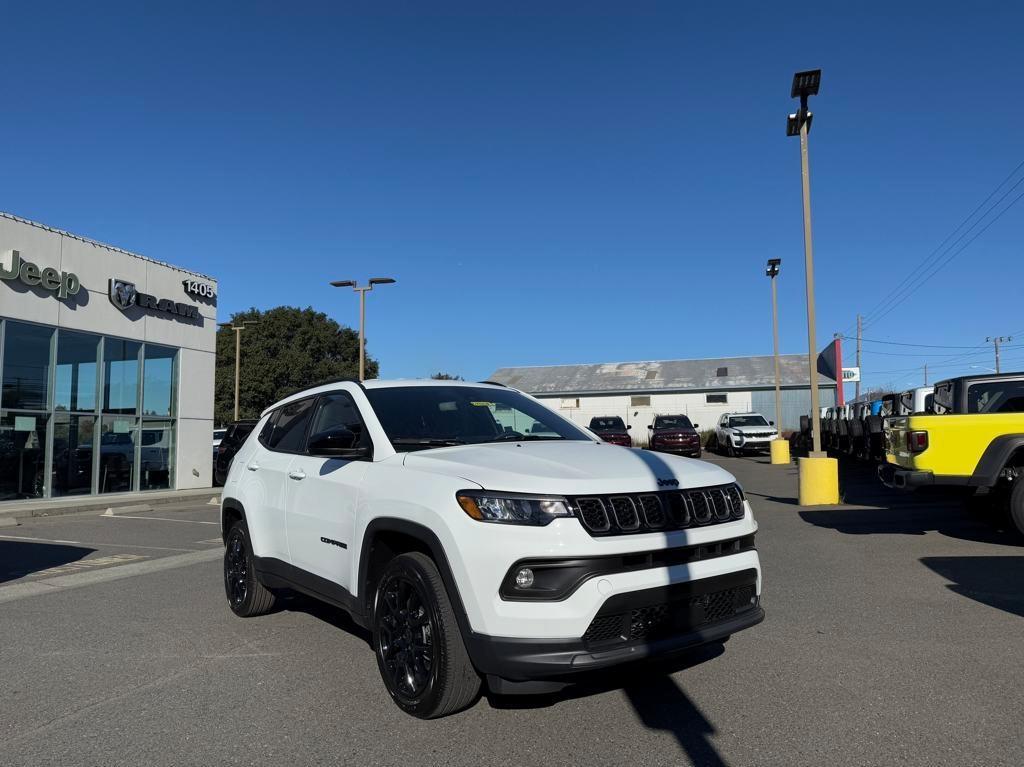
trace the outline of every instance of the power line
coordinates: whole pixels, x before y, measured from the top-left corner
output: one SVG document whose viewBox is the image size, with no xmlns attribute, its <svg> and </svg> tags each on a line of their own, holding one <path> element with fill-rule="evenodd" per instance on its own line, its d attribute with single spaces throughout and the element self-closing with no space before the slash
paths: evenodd
<svg viewBox="0 0 1024 767">
<path fill-rule="evenodd" d="M 929 253 L 914 269 L 873 308 L 866 314 L 869 317 L 879 311 L 909 283 L 922 268 L 926 266 L 931 259 L 938 254 L 955 235 L 975 216 L 1024 165 L 1022 160 L 989 194 L 986 198 L 945 237 L 934 250 Z M 996 206 L 1006 197 L 1005 193 L 979 220 L 983 219 Z M 958 241 L 979 222 L 975 222 L 969 229 L 962 234 Z M 1022 177 L 1006 194 L 1023 181 Z"/>
<path fill-rule="evenodd" d="M 990 220 L 968 240 L 956 250 L 948 253 L 943 260 L 934 265 L 933 271 L 912 286 L 883 312 L 873 318 L 870 322 L 877 322 L 886 316 L 911 295 L 918 290 L 933 277 L 937 274 L 958 255 L 968 247 L 993 224 L 997 221 L 1024 196 L 1024 192 L 1018 195 L 994 217 Z M 1011 189 L 1024 182 L 1024 176 Z M 985 215 L 991 212 L 995 207 L 994 205 Z M 999 200 L 1000 203 L 1006 195 Z M 982 220 L 981 218 L 975 225 Z"/>
<path fill-rule="evenodd" d="M 901 342 L 862 338 L 861 340 L 866 343 L 873 343 L 913 347 L 945 349 L 970 349 L 979 348 L 976 346 L 960 346 L 942 345 Z M 856 340 L 856 338 L 843 335 L 840 337 L 846 340 Z"/>
</svg>

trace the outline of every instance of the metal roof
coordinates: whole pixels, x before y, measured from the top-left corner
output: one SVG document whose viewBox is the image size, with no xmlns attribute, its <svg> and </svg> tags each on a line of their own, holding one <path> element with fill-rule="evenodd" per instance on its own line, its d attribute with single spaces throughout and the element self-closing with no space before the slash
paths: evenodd
<svg viewBox="0 0 1024 767">
<path fill-rule="evenodd" d="M 576 395 L 595 393 L 647 393 L 697 391 L 741 390 L 774 387 L 774 365 L 772 356 L 756 356 L 691 360 L 651 361 L 501 368 L 488 377 L 490 381 L 502 383 L 531 394 Z M 780 374 L 782 387 L 806 387 L 809 383 L 806 354 L 780 355 Z M 819 386 L 835 387 L 837 382 L 819 371 Z"/>
<path fill-rule="evenodd" d="M 194 276 L 210 282 L 217 282 L 217 279 L 208 275 L 135 253 L 122 248 L 98 241 L 44 224 L 27 219 L 8 212 L 0 211 L 0 217 L 31 226 L 65 237 L 77 240 L 81 242 L 123 254 Z"/>
</svg>

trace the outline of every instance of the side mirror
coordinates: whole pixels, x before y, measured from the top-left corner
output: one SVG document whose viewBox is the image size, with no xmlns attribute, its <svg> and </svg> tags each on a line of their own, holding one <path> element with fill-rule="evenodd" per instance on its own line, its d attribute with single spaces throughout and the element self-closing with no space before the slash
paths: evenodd
<svg viewBox="0 0 1024 767">
<path fill-rule="evenodd" d="M 647 427 L 648 429 L 653 430 L 653 424 L 649 424 Z"/>
<path fill-rule="evenodd" d="M 694 423 L 693 425 L 693 429 L 696 430 L 700 428 L 699 425 L 699 424 Z"/>
<path fill-rule="evenodd" d="M 339 426 L 320 432 L 310 437 L 307 450 L 308 454 L 316 457 L 353 459 L 367 457 L 370 452 L 368 448 L 356 446 L 358 439 L 356 434 L 344 426 Z"/>
<path fill-rule="evenodd" d="M 631 425 L 627 425 L 626 428 L 627 430 L 631 430 L 632 426 Z"/>
<path fill-rule="evenodd" d="M 775 424 L 775 422 L 770 420 L 769 423 L 770 426 L 774 426 Z"/>
</svg>

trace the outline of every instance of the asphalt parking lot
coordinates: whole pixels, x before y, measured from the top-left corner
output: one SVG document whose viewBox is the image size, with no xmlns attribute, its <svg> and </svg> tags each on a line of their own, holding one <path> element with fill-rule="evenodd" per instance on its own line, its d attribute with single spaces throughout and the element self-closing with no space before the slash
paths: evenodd
<svg viewBox="0 0 1024 767">
<path fill-rule="evenodd" d="M 733 471 L 746 488 L 761 527 L 757 537 L 764 570 L 766 621 L 718 649 L 685 655 L 671 664 L 604 675 L 554 697 L 483 698 L 467 712 L 429 723 L 407 717 L 389 702 L 365 637 L 340 611 L 297 600 L 271 616 L 247 620 L 232 617 L 223 599 L 217 507 L 194 503 L 112 518 L 91 514 L 31 520 L 0 531 L 0 765 L 500 764 L 799 765 L 965 764 L 1014 765 L 1024 764 L 1024 663 L 1024 550 L 988 519 L 949 497 L 897 497 L 875 484 L 868 471 L 856 469 L 844 475 L 844 508 L 810 511 L 795 506 L 796 468 L 767 466 L 767 458 L 710 458 Z"/>
</svg>

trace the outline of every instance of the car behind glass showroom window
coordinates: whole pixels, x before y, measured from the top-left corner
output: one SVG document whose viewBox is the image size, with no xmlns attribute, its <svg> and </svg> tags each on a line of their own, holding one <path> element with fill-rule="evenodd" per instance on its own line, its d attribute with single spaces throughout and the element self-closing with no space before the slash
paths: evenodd
<svg viewBox="0 0 1024 767">
<path fill-rule="evenodd" d="M 314 398 L 307 398 L 284 406 L 271 416 L 272 428 L 268 435 L 266 428 L 260 433 L 260 438 L 264 445 L 270 449 L 282 452 L 297 452 L 303 447 L 306 430 L 314 402 Z"/>
</svg>

